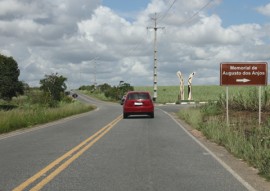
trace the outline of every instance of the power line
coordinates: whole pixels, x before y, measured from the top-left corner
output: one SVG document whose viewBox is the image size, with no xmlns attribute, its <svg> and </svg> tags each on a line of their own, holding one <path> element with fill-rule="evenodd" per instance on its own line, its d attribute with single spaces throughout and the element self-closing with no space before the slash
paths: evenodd
<svg viewBox="0 0 270 191">
<path fill-rule="evenodd" d="M 208 2 L 201 8 L 190 17 L 191 18 L 185 19 L 187 20 L 183 22 L 183 24 L 186 23 L 190 22 L 194 17 L 198 15 L 201 11 L 208 7 L 213 1 L 214 1 L 216 0 L 211 0 Z"/>
<path fill-rule="evenodd" d="M 154 20 L 155 26 L 153 27 L 147 27 L 147 29 L 154 29 L 155 34 L 154 45 L 154 80 L 153 78 L 154 84 L 154 94 L 153 99 L 155 100 L 157 97 L 157 49 L 156 45 L 157 37 L 157 30 L 165 27 L 157 27 L 157 20 L 161 21 L 162 20 L 166 17 L 171 10 L 175 4 L 177 0 L 173 0 L 173 1 L 165 13 L 161 16 L 157 17 L 157 13 L 156 12 L 154 18 L 150 18 L 153 20 Z M 183 24 L 189 22 L 203 10 L 209 6 L 215 0 L 211 0 L 209 1 L 195 13 L 189 18 L 185 21 L 184 20 Z M 138 42 L 134 48 L 130 49 L 126 57 L 130 56 L 132 53 L 133 52 L 137 50 L 144 40 Z"/>
<path fill-rule="evenodd" d="M 209 6 L 213 1 L 214 1 L 216 0 L 211 0 L 209 1 L 202 7 L 191 16 L 190 18 L 186 19 L 187 20 L 182 23 L 187 23 L 189 22 L 203 10 Z M 169 12 L 175 4 L 177 0 L 174 0 L 170 6 L 167 10 L 162 17 L 158 18 L 159 20 L 163 20 L 168 14 Z"/>
<path fill-rule="evenodd" d="M 176 2 L 178 0 L 174 0 L 170 6 L 164 14 L 160 19 L 161 20 L 163 20 L 167 15 L 172 8 Z"/>
<path fill-rule="evenodd" d="M 178 0 L 173 0 L 173 2 L 172 3 L 164 14 L 163 16 L 158 18 L 157 16 L 156 19 L 163 20 L 167 15 L 172 8 L 176 2 Z M 137 43 L 138 44 L 134 47 L 136 48 L 131 49 L 128 53 L 127 55 L 128 55 L 132 54 L 130 53 L 138 49 L 139 45 L 143 42 L 145 41 L 143 39 L 141 42 Z"/>
</svg>

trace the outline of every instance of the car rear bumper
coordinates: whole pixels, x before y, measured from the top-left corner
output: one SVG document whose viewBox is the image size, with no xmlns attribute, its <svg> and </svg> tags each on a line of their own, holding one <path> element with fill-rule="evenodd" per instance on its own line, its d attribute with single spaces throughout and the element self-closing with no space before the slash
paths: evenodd
<svg viewBox="0 0 270 191">
<path fill-rule="evenodd" d="M 154 112 L 154 108 L 152 107 L 125 107 L 123 110 L 124 113 L 137 114 L 151 113 Z"/>
</svg>

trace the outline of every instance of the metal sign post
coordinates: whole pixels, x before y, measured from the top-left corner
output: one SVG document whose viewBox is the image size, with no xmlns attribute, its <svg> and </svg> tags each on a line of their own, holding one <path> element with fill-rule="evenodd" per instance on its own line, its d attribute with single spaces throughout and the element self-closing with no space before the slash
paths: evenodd
<svg viewBox="0 0 270 191">
<path fill-rule="evenodd" d="M 259 124 L 261 124 L 261 92 L 262 86 L 259 86 Z"/>
<path fill-rule="evenodd" d="M 229 106 L 228 101 L 229 93 L 228 86 L 226 86 L 226 117 L 227 121 L 226 119 L 227 125 L 228 127 L 229 125 L 229 109 L 228 104 Z"/>
</svg>

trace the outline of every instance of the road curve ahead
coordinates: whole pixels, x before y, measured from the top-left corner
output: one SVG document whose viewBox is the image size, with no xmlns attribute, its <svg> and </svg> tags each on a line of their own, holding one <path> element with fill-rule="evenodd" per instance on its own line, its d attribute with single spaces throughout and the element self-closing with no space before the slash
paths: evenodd
<svg viewBox="0 0 270 191">
<path fill-rule="evenodd" d="M 208 150 L 204 148 L 193 138 L 174 120 L 160 108 L 155 108 L 155 119 L 142 116 L 136 116 L 122 119 L 122 107 L 118 104 L 102 102 L 82 95 L 78 96 L 81 101 L 97 105 L 97 109 L 91 112 L 34 128 L 29 131 L 21 131 L 0 136 L 0 191 L 18 190 L 81 191 L 138 191 L 238 191 L 255 190 L 247 184 L 243 182 L 221 165 Z"/>
</svg>

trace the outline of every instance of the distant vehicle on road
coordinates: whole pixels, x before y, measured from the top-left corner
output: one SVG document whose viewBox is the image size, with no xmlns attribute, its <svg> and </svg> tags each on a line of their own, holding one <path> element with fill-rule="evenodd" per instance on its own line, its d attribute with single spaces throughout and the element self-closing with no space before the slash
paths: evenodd
<svg viewBox="0 0 270 191">
<path fill-rule="evenodd" d="M 154 118 L 154 105 L 151 97 L 149 92 L 145 92 L 141 91 L 139 92 L 135 91 L 131 91 L 127 93 L 125 100 L 123 104 L 123 118 L 126 118 L 131 115 L 148 115 L 152 118 Z"/>
<path fill-rule="evenodd" d="M 77 98 L 78 96 L 78 94 L 74 93 L 72 95 L 73 98 Z"/>
</svg>

